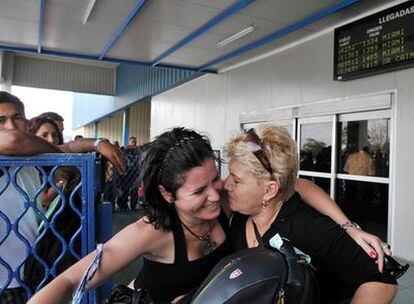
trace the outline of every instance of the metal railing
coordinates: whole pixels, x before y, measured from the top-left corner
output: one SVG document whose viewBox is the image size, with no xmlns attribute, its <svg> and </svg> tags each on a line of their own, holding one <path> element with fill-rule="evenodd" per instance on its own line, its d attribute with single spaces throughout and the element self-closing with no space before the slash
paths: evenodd
<svg viewBox="0 0 414 304">
<path fill-rule="evenodd" d="M 48 154 L 26 157 L 0 157 L 0 295 L 9 288 L 22 287 L 26 293 L 27 299 L 71 264 L 96 248 L 95 214 L 95 198 L 100 185 L 99 174 L 95 153 L 89 154 Z M 95 303 L 95 292 L 90 292 L 84 299 L 84 303 Z M 46 193 L 51 192 L 48 200 Z"/>
</svg>

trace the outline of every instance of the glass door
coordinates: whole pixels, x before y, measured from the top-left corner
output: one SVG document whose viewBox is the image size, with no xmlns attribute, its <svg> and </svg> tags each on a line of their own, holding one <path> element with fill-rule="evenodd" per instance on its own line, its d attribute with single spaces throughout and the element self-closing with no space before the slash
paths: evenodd
<svg viewBox="0 0 414 304">
<path fill-rule="evenodd" d="M 338 120 L 338 170 L 336 186 L 336 201 L 348 216 L 354 221 L 358 222 L 364 230 L 371 232 L 386 240 L 387 234 L 389 207 L 389 176 L 391 111 L 381 111 L 339 115 Z"/>
<path fill-rule="evenodd" d="M 333 170 L 334 164 L 334 157 L 335 149 L 333 149 L 335 140 L 334 124 L 335 120 L 335 116 L 325 116 L 321 117 L 316 117 L 301 119 L 298 120 L 298 136 L 297 140 L 299 159 L 299 177 L 311 180 L 333 197 L 334 193 L 334 189 L 333 185 L 334 181 L 334 174 Z"/>
</svg>

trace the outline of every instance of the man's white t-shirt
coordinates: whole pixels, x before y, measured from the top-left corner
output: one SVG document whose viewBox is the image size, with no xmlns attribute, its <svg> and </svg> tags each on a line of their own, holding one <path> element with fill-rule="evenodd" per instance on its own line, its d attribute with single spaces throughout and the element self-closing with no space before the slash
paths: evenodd
<svg viewBox="0 0 414 304">
<path fill-rule="evenodd" d="M 32 202 L 35 198 L 35 194 L 41 185 L 38 171 L 33 167 L 23 167 L 16 175 L 17 184 L 27 195 L 26 197 L 19 193 L 11 181 L 2 194 L 1 192 L 7 183 L 7 179 L 4 173 L 0 180 L 0 210 L 10 221 L 11 225 L 16 224 L 16 228 L 20 234 L 24 237 L 32 247 L 37 237 L 38 222 L 34 211 L 32 207 L 27 208 L 25 202 L 28 198 Z M 26 244 L 17 236 L 16 232 L 12 229 L 5 240 L 0 246 L 0 256 L 15 272 L 28 253 Z M 6 267 L 0 263 L 0 287 L 4 289 L 8 279 L 8 271 Z M 6 222 L 0 214 L 0 241 L 7 235 L 7 226 Z M 13 278 L 7 288 L 14 288 L 20 286 L 17 280 Z M 23 275 L 24 263 L 20 270 L 20 278 L 23 279 Z M 10 178 L 12 180 L 12 172 L 16 168 L 9 168 Z M 39 198 L 36 204 L 40 211 L 39 204 Z M 18 220 L 21 215 L 22 217 Z"/>
</svg>

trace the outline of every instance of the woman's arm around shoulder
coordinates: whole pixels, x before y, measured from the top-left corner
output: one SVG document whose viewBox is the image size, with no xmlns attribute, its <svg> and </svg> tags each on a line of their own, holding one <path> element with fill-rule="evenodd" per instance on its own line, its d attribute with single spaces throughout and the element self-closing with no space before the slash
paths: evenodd
<svg viewBox="0 0 414 304">
<path fill-rule="evenodd" d="M 396 285 L 389 284 L 378 282 L 368 282 L 363 284 L 359 287 L 355 293 L 351 303 L 354 304 L 387 304 L 392 302 L 394 298 L 398 291 L 398 286 Z"/>
<path fill-rule="evenodd" d="M 153 225 L 148 223 L 147 224 L 143 218 L 127 226 L 104 244 L 101 263 L 96 273 L 91 282 L 90 289 L 94 289 L 115 274 L 121 270 L 141 255 L 152 252 L 157 245 L 154 241 L 161 232 L 155 229 Z M 48 304 L 67 303 L 70 299 L 74 291 L 77 287 L 84 273 L 94 258 L 96 252 L 92 252 L 61 274 L 30 299 L 29 304 Z"/>
<path fill-rule="evenodd" d="M 339 225 L 351 222 L 348 218 L 334 201 L 330 197 L 330 196 L 314 183 L 308 180 L 298 178 L 295 185 L 295 189 L 300 195 L 303 201 L 321 213 L 329 217 Z M 384 260 L 384 254 L 391 255 L 391 251 L 387 247 L 383 247 L 382 241 L 376 236 L 354 227 L 350 227 L 345 230 L 352 238 L 370 257 L 374 259 L 376 258 L 378 263 L 378 268 L 382 273 Z"/>
</svg>

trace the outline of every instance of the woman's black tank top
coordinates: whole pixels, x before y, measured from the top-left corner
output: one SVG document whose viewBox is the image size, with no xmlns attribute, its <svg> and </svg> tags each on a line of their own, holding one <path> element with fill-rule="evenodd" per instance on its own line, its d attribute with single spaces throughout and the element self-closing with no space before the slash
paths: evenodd
<svg viewBox="0 0 414 304">
<path fill-rule="evenodd" d="M 229 238 L 229 229 L 228 220 L 222 209 L 219 219 L 219 222 L 226 235 L 226 240 L 215 250 L 209 254 L 199 259 L 191 261 L 188 260 L 186 243 L 183 228 L 175 210 L 170 215 L 171 225 L 174 241 L 174 246 L 175 250 L 174 257 L 174 263 L 170 264 L 153 261 L 143 258 L 143 267 L 136 278 L 135 283 L 135 289 L 144 288 L 148 290 L 156 301 L 166 302 L 170 302 L 179 296 L 189 293 L 199 286 L 214 266 L 223 258 L 233 252 L 231 242 Z"/>
</svg>

